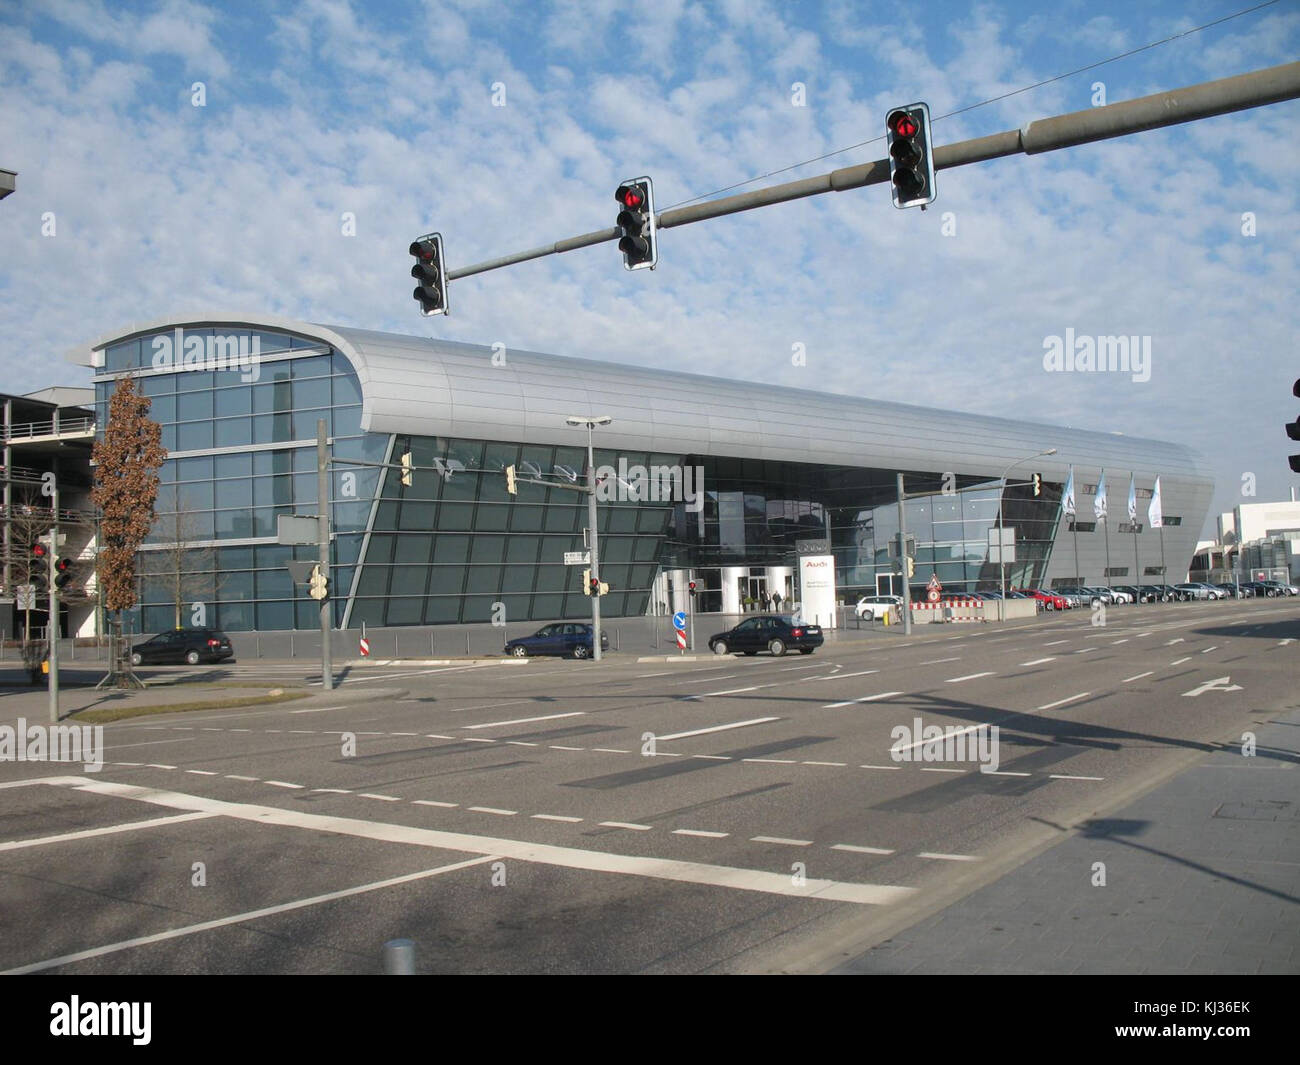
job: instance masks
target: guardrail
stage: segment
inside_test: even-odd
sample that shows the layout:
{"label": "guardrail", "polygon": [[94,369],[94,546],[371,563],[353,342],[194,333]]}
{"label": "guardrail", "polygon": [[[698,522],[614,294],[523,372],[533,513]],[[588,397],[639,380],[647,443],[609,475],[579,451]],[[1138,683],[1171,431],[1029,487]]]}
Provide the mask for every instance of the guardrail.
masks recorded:
{"label": "guardrail", "polygon": [[57,421],[22,423],[0,427],[0,436],[7,440],[33,439],[37,437],[70,434],[74,435],[94,432],[95,422],[93,418],[71,418]]}

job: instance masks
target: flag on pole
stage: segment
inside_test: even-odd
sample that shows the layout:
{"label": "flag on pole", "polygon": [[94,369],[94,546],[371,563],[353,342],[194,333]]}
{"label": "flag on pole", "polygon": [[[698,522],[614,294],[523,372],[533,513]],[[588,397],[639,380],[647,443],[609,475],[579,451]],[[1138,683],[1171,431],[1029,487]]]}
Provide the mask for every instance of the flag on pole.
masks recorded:
{"label": "flag on pole", "polygon": [[1154,483],[1152,499],[1148,511],[1149,524],[1151,528],[1162,528],[1162,508],[1160,482],[1158,475]]}
{"label": "flag on pole", "polygon": [[1136,523],[1137,517],[1137,507],[1136,490],[1134,474],[1131,472],[1130,481],[1130,485],[1127,504],[1127,510],[1130,523]]}
{"label": "flag on pole", "polygon": [[1069,472],[1063,495],[1063,514],[1070,517],[1076,516],[1076,506],[1073,465],[1069,466]]}
{"label": "flag on pole", "polygon": [[1105,520],[1107,516],[1107,503],[1106,490],[1104,476],[1104,470],[1102,470],[1099,478],[1094,505],[1094,515],[1096,520]]}

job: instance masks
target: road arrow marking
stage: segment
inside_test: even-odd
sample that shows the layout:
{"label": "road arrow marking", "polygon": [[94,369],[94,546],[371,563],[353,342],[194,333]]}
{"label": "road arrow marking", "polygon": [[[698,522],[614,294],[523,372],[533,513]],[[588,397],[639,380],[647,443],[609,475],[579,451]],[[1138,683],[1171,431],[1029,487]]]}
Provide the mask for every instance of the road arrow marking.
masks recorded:
{"label": "road arrow marking", "polygon": [[1241,686],[1230,684],[1230,677],[1225,676],[1203,683],[1193,690],[1182,693],[1184,697],[1196,697],[1208,691],[1221,691],[1226,692],[1243,690]]}

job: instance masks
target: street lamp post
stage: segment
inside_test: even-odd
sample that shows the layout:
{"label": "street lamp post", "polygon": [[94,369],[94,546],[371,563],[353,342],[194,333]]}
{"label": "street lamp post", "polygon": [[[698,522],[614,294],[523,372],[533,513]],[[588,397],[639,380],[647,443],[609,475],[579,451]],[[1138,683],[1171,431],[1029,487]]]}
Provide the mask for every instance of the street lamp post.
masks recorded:
{"label": "street lamp post", "polygon": [[1021,464],[1036,458],[1057,454],[1057,448],[1050,448],[1022,458],[1015,461],[1004,470],[1000,478],[1001,484],[999,499],[998,542],[1000,596],[999,601],[999,623],[1005,622],[1005,602],[1006,594],[1005,571],[1005,542],[1003,537],[1004,521],[1004,501],[1007,484],[1007,476],[1012,469]]}
{"label": "street lamp post", "polygon": [[599,583],[599,566],[596,489],[592,432],[595,427],[612,424],[612,416],[587,417],[571,416],[566,419],[566,424],[575,427],[585,426],[588,434],[587,466],[588,520],[590,532],[590,576],[596,587],[591,590],[593,642],[593,659],[599,662],[602,658]]}

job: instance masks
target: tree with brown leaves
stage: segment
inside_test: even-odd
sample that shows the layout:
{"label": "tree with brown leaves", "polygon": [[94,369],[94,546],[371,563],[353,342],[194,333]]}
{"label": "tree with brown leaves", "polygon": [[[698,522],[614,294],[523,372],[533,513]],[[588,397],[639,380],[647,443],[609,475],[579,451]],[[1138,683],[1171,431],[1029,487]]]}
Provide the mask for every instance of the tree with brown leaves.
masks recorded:
{"label": "tree with brown leaves", "polygon": [[168,456],[161,444],[161,426],[147,417],[152,402],[137,391],[132,376],[121,377],[111,398],[103,436],[94,444],[95,482],[91,498],[102,512],[98,565],[99,588],[104,609],[114,613],[114,650],[111,674],[123,684],[129,683],[129,668],[122,669],[128,659],[121,642],[121,612],[136,605],[136,554],[154,523],[154,510],[159,484],[158,471]]}

